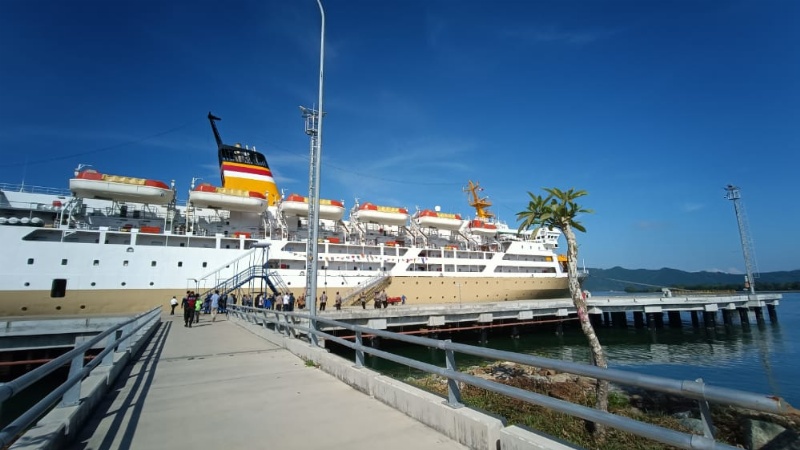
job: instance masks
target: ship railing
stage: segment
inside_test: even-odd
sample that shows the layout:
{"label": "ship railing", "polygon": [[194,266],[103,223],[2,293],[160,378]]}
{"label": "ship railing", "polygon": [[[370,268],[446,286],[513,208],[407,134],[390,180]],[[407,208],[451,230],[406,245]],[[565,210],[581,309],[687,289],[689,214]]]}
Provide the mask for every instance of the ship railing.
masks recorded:
{"label": "ship railing", "polygon": [[[92,386],[92,383],[81,383],[86,377],[96,376],[104,381],[95,384],[96,389],[106,390],[114,384],[114,379],[150,337],[160,324],[161,306],[114,325],[90,339],[84,341],[83,336],[76,340],[75,348],[43,365],[7,383],[0,385],[0,405],[65,366],[69,364],[69,373],[66,381],[54,389],[46,396],[0,431],[0,448],[7,448],[16,438],[22,434],[53,408],[57,410],[78,405],[83,397],[90,396],[94,393],[82,392],[82,385]],[[105,344],[104,349],[85,363],[87,352],[96,346]],[[61,422],[61,427],[68,427],[67,422]]]}
{"label": "ship railing", "polygon": [[[455,410],[465,406],[461,393],[464,385],[468,385],[561,413],[683,449],[736,450],[733,446],[717,441],[709,403],[737,407],[790,418],[796,417],[800,412],[779,397],[708,385],[702,379],[681,380],[615,369],[603,368],[588,364],[547,358],[464,344],[370,328],[303,312],[288,312],[235,305],[229,309],[229,315],[235,318],[283,335],[287,339],[298,339],[314,345],[324,339],[354,350],[355,370],[359,370],[358,380],[369,374],[361,371],[366,365],[366,354],[443,378],[448,383],[446,404]],[[696,402],[702,429],[702,435],[683,432],[548,396],[476,376],[459,370],[456,363],[456,354],[468,355],[486,360],[507,362],[607,381],[636,390],[644,390],[664,393]],[[364,341],[374,337],[392,340],[445,352],[445,368],[373,347]],[[303,351],[302,356],[322,369],[340,376],[341,363],[331,359],[330,353]],[[351,336],[333,335],[322,330],[323,325],[325,329],[351,332]],[[283,345],[290,350],[295,346]]]}
{"label": "ship railing", "polygon": [[53,195],[67,197],[71,197],[72,193],[67,189],[38,186],[34,186],[22,184],[18,184],[0,183],[0,190],[6,191],[17,192]]}
{"label": "ship railing", "polygon": [[267,275],[277,289],[281,292],[289,292],[289,287],[282,278],[277,271],[273,270],[271,271],[267,271]]}

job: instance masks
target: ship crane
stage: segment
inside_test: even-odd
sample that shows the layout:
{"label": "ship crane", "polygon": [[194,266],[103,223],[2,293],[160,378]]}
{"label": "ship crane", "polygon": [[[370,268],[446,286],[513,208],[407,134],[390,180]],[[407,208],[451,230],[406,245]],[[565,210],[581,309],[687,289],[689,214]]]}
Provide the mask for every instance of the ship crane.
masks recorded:
{"label": "ship crane", "polygon": [[751,294],[755,294],[755,282],[754,278],[758,276],[755,260],[755,254],[747,223],[744,207],[741,201],[741,195],[738,187],[730,184],[725,187],[727,199],[733,201],[735,213],[737,220],[746,270],[745,287]]}

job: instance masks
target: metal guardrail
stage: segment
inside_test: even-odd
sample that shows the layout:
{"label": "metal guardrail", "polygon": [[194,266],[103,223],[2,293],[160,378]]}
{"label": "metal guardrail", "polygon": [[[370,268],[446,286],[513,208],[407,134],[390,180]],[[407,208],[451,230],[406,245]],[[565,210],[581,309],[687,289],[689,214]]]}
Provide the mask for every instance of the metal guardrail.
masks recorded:
{"label": "metal guardrail", "polygon": [[[322,337],[354,350],[356,367],[364,367],[365,353],[448,379],[448,404],[455,408],[463,406],[458,382],[467,384],[516,399],[544,407],[683,449],[699,449],[732,450],[737,448],[715,441],[708,402],[734,406],[780,415],[797,414],[796,410],[782,399],[743,391],[706,385],[701,379],[693,381],[653,376],[613,369],[605,369],[589,365],[485,348],[374,329],[316,316],[312,319],[306,313],[284,312],[236,305],[229,308],[229,313],[253,323],[272,324],[275,331],[298,339],[302,334],[318,336],[311,343]],[[610,381],[619,384],[681,396],[698,401],[704,428],[704,436],[685,433],[561,400],[457,371],[454,353],[461,353],[494,360],[510,361],[516,363]],[[446,351],[446,367],[444,368],[363,345],[364,335],[371,335]],[[355,343],[316,329],[316,321],[355,332]]]}
{"label": "metal guardrail", "polygon": [[[113,364],[114,352],[127,352],[133,344],[132,338],[146,334],[139,331],[146,326],[152,326],[160,320],[161,305],[149,311],[111,327],[89,340],[82,343],[70,351],[28,373],[0,386],[0,405],[63,366],[70,362],[68,379],[3,429],[0,433],[0,448],[5,448],[59,402],[57,407],[74,406],[80,402],[81,394],[81,381],[85,378],[98,366],[108,367]],[[85,352],[106,338],[106,347],[84,366]],[[117,337],[118,330],[121,330],[121,335]]]}

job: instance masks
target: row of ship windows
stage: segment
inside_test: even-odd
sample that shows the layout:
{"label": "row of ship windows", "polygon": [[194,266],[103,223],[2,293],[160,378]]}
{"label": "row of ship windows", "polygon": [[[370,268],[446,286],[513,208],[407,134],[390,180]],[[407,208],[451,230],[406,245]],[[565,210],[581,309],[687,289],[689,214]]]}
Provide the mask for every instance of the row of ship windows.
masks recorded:
{"label": "row of ship windows", "polygon": [[[34,258],[28,258],[27,263],[29,265],[33,265],[35,261]],[[68,265],[68,259],[61,259],[61,265],[64,266]],[[98,260],[93,260],[93,266],[100,266],[100,261]],[[151,267],[157,267],[157,261],[151,261]],[[122,264],[124,266],[128,266],[130,261],[124,260]],[[202,267],[207,268],[208,262],[202,262]],[[178,267],[182,267],[184,262],[180,261],[177,264]]]}

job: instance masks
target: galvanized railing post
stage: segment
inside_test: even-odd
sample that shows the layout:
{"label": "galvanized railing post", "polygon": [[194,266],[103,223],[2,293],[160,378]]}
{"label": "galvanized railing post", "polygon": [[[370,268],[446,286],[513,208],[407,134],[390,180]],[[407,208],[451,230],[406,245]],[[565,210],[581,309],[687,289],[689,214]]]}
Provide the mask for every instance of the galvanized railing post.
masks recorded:
{"label": "galvanized railing post", "polygon": [[[457,380],[456,380],[448,376],[448,405],[453,408],[460,408],[464,406],[461,399],[461,395]],[[448,348],[445,350],[446,354],[446,367],[448,371],[458,371],[455,362],[454,351]],[[448,344],[452,342],[449,338],[444,342]]]}
{"label": "galvanized railing post", "polygon": [[[704,436],[708,438],[714,439],[714,428],[712,416],[710,409],[709,404],[707,400],[698,400],[698,402],[703,428]],[[702,384],[704,383],[702,378],[698,378],[695,382]]]}
{"label": "galvanized railing post", "polygon": [[[132,345],[133,337],[129,336],[120,343],[119,349],[125,351],[129,351]],[[123,326],[123,335],[128,336],[133,328],[134,327],[130,324]]]}
{"label": "galvanized railing post", "polygon": [[356,368],[360,368],[364,367],[365,361],[365,353],[363,349],[363,345],[362,332],[360,331],[356,331],[355,336],[356,336],[355,341],[357,345],[355,354],[356,358]]}
{"label": "galvanized railing post", "polygon": [[[108,367],[112,365],[114,357],[115,351],[111,350],[104,356],[100,365]],[[110,333],[107,338],[107,342],[106,347],[112,347],[115,345],[116,337],[116,333]]]}
{"label": "galvanized railing post", "polygon": [[[80,401],[81,391],[81,383],[79,382],[73,385],[65,392],[59,405],[60,407],[77,405]],[[71,362],[69,372],[68,379],[78,375],[83,368],[85,352],[83,352],[74,356]],[[80,338],[76,340],[75,347],[79,347],[82,343]]]}

